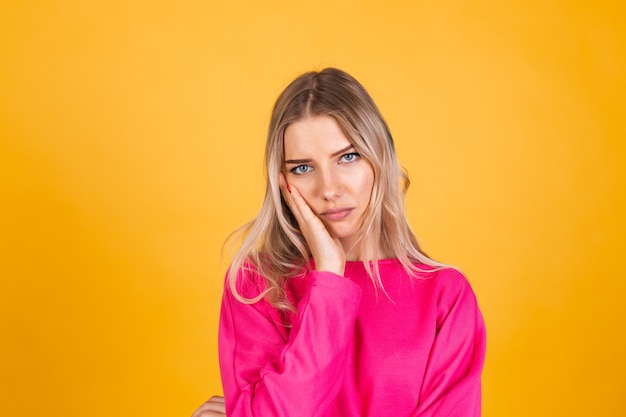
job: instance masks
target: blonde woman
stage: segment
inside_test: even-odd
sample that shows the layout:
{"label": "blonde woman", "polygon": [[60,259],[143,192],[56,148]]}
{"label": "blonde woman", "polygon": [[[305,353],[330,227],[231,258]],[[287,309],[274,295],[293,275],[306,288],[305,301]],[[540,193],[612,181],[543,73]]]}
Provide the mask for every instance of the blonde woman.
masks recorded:
{"label": "blonde woman", "polygon": [[421,250],[404,213],[404,194],[409,185],[396,157],[393,141],[383,117],[365,89],[353,77],[338,69],[330,69],[302,74],[281,93],[273,110],[266,147],[267,190],[259,215],[239,231],[240,245],[226,278],[219,332],[220,365],[225,398],[214,397],[195,411],[194,416],[264,417],[361,416],[479,416],[481,408],[480,381],[485,352],[485,327],[473,291],[461,272],[428,258]]}

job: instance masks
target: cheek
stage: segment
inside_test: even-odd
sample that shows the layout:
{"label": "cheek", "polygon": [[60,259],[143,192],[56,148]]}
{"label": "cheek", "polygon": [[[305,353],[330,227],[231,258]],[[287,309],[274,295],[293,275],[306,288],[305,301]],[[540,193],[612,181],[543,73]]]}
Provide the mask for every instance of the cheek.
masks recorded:
{"label": "cheek", "polygon": [[314,186],[313,184],[304,182],[297,183],[297,181],[292,182],[297,188],[300,194],[308,205],[311,206],[312,202],[313,202]]}
{"label": "cheek", "polygon": [[373,188],[374,180],[373,170],[370,169],[366,170],[361,177],[361,180],[358,185],[358,191],[360,195],[362,200],[366,201],[370,200]]}
{"label": "cheek", "polygon": [[361,191],[361,203],[364,207],[368,207],[370,203],[372,194],[373,187],[373,183],[371,182],[367,182],[369,183],[365,184]]}

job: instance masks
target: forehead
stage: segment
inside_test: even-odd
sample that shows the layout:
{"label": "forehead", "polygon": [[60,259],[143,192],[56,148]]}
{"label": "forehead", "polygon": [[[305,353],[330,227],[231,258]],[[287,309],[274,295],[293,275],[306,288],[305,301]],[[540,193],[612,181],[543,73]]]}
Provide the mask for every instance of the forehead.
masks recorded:
{"label": "forehead", "polygon": [[284,136],[284,147],[285,159],[312,157],[319,157],[332,154],[352,144],[334,117],[324,115],[307,118],[297,121],[291,124],[286,128]]}

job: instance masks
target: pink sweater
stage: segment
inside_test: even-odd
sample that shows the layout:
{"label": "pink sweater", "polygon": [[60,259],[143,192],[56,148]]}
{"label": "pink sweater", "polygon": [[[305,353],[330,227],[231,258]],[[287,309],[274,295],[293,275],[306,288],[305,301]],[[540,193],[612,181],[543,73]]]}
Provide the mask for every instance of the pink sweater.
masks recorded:
{"label": "pink sweater", "polygon": [[[287,293],[297,307],[297,314],[281,314],[264,300],[252,305],[239,303],[228,289],[224,293],[219,332],[219,354],[227,417],[258,416],[314,417],[449,416],[468,417],[481,416],[481,375],[485,352],[485,326],[472,289],[463,275],[452,268],[423,274],[416,278],[410,278],[397,260],[383,260],[378,263],[382,280],[389,297],[375,289],[361,262],[347,262],[344,278],[328,272],[311,271],[305,277],[291,279]],[[253,272],[239,274],[241,292],[246,296],[255,296],[264,285],[261,277]],[[281,325],[286,318],[291,327]]]}

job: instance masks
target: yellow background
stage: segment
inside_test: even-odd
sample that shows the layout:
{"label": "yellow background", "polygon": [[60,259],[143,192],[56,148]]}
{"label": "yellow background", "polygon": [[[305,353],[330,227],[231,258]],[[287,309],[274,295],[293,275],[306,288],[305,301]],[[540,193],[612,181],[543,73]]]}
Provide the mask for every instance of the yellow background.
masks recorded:
{"label": "yellow background", "polygon": [[408,200],[410,219],[430,255],[463,268],[473,283],[488,325],[488,354],[484,377],[484,416],[624,416],[626,377],[624,245],[626,137],[626,14],[623,2],[538,0],[532,1],[277,1],[249,2],[194,0],[4,1],[0,11],[0,416],[186,416],[211,394],[221,392],[215,343],[222,279],[229,257],[220,259],[221,245],[228,233],[257,213],[262,193],[262,151],[271,105],[282,88],[300,72],[335,65],[355,75],[370,91],[392,128],[401,160],[414,179]]}

